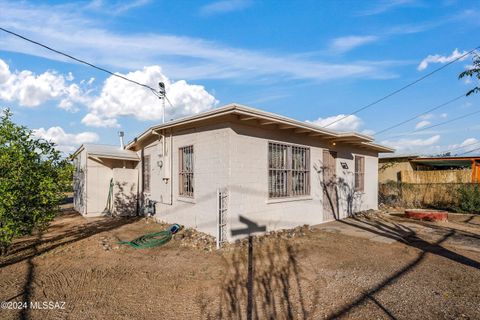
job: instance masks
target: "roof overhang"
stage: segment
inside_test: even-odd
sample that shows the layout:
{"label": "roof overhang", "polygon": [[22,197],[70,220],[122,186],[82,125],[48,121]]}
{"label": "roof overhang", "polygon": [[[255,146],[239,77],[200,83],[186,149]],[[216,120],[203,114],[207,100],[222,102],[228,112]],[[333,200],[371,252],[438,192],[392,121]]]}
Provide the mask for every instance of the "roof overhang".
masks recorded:
{"label": "roof overhang", "polygon": [[160,125],[152,126],[132,141],[127,144],[126,149],[132,149],[138,143],[154,134],[179,126],[191,124],[228,115],[236,115],[239,121],[249,122],[253,121],[257,124],[263,126],[275,125],[280,130],[292,130],[296,133],[303,133],[313,137],[317,136],[334,143],[348,144],[380,152],[394,152],[394,149],[373,143],[374,139],[370,136],[354,132],[337,132],[306,122],[296,120],[276,114],[263,111],[238,104],[230,104],[223,107],[211,110],[206,112],[172,121]]}
{"label": "roof overhang", "polygon": [[70,157],[72,159],[76,158],[83,150],[86,150],[87,156],[90,157],[90,156],[99,158],[108,159],[121,160],[136,161],[140,161],[140,159],[136,152],[130,150],[120,149],[112,149],[113,146],[91,145],[86,145],[82,144]]}
{"label": "roof overhang", "polygon": [[480,161],[480,157],[441,157],[437,158],[417,158],[410,161],[417,164],[421,164],[436,167],[448,167],[465,166],[469,166],[476,161]]}
{"label": "roof overhang", "polygon": [[134,161],[140,161],[139,156],[135,157],[127,155],[124,156],[120,155],[116,155],[104,154],[96,152],[97,153],[90,153],[89,151],[88,156],[92,156],[105,159],[123,160]]}

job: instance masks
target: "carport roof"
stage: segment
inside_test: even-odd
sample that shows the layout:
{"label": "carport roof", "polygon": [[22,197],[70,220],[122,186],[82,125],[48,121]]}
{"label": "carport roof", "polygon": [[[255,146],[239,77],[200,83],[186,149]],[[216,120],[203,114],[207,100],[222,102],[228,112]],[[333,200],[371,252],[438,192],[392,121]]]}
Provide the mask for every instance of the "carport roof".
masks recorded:
{"label": "carport roof", "polygon": [[89,156],[96,156],[100,158],[117,159],[123,160],[140,161],[139,157],[136,152],[129,150],[122,149],[118,146],[109,145],[93,144],[84,144],[78,148],[72,156],[74,159],[84,148]]}

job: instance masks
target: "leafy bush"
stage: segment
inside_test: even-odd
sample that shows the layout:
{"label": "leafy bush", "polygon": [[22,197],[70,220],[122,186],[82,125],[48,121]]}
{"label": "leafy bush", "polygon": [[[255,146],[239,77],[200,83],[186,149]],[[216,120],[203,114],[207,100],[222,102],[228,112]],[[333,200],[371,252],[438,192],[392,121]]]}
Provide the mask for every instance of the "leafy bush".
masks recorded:
{"label": "leafy bush", "polygon": [[463,212],[470,213],[475,213],[480,214],[480,184],[466,184],[458,187],[459,205],[459,210]]}
{"label": "leafy bush", "polygon": [[58,211],[58,206],[63,197],[63,191],[68,188],[70,170],[68,161],[61,158],[61,154],[55,149],[54,144],[34,137],[31,131],[23,126],[16,125],[11,119],[12,113],[8,110],[4,110],[0,117],[0,253],[4,253],[15,237],[31,234],[34,229],[45,229]]}

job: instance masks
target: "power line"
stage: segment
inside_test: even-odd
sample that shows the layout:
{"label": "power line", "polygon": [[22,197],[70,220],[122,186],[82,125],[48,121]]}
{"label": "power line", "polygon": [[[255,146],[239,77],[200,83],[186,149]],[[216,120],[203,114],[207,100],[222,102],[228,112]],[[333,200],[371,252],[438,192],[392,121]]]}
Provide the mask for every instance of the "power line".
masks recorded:
{"label": "power line", "polygon": [[450,153],[455,150],[462,149],[467,147],[476,145],[480,144],[480,142],[476,142],[472,143],[461,146],[451,149],[441,152],[439,153],[442,154],[449,153],[450,151]]}
{"label": "power line", "polygon": [[439,109],[462,98],[466,96],[467,95],[463,94],[461,95],[456,97],[450,100],[425,111],[423,113],[419,114],[416,115],[408,119],[396,124],[382,130],[372,135],[375,136],[379,135],[394,128],[398,127],[415,119],[425,115],[431,112]]}
{"label": "power line", "polygon": [[440,71],[459,60],[470,54],[480,47],[479,45],[471,50],[464,54],[451,61],[440,67],[423,76],[408,84],[370,103],[358,109],[351,113],[332,122],[324,126],[325,128],[330,126],[349,117],[358,113],[379,103],[404,90],[410,87]]}
{"label": "power line", "polygon": [[475,151],[479,151],[480,149],[480,148],[477,148],[472,150],[459,154],[458,156],[467,154],[471,153]]}
{"label": "power line", "polygon": [[171,106],[173,106],[170,101],[165,94],[161,95],[152,87],[146,84],[144,84],[128,78],[117,73],[112,72],[102,67],[100,67],[84,60],[75,57],[71,55],[36,41],[4,28],[0,27],[0,30],[7,33],[17,37],[26,41],[44,48],[48,50],[88,66],[108,74],[119,78],[129,82],[140,86],[150,90],[151,92],[159,98],[165,98]]}
{"label": "power line", "polygon": [[404,134],[402,134],[391,137],[389,138],[396,138],[404,136],[409,135],[422,131],[436,127],[450,123],[455,121],[460,120],[469,116],[480,113],[480,110],[477,111],[473,112],[472,112],[443,122],[429,126],[414,130],[408,133]]}

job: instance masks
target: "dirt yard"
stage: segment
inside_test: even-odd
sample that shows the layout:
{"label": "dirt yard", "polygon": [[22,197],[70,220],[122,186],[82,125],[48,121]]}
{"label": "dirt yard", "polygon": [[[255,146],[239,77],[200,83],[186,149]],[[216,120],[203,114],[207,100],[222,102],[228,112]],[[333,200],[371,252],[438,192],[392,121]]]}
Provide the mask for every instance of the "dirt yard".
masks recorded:
{"label": "dirt yard", "polygon": [[[480,216],[460,216],[443,223],[413,222],[397,216],[378,214],[353,218],[281,235],[273,235],[253,241],[254,289],[253,315],[255,319],[480,319]],[[187,240],[179,236],[163,247],[141,250],[115,245],[118,240],[132,239],[141,234],[160,230],[165,227],[142,219],[122,219],[106,218],[87,220],[72,212],[66,212],[55,220],[47,232],[16,241],[9,254],[0,258],[0,301],[17,302],[37,303],[36,308],[0,309],[0,319],[246,319],[247,289],[247,247],[243,245],[232,246],[220,251],[181,245]],[[38,308],[45,301],[48,307]]]}

